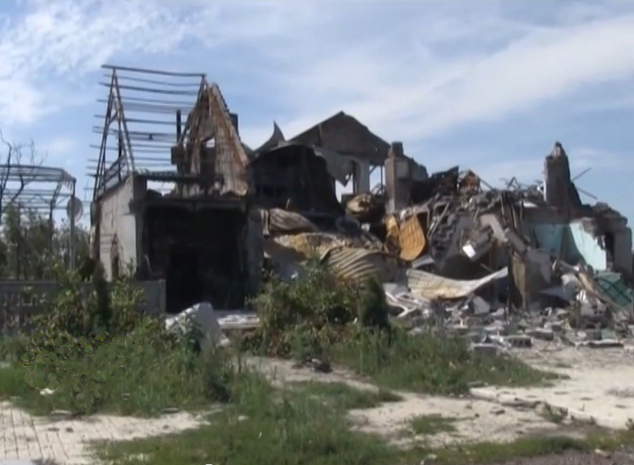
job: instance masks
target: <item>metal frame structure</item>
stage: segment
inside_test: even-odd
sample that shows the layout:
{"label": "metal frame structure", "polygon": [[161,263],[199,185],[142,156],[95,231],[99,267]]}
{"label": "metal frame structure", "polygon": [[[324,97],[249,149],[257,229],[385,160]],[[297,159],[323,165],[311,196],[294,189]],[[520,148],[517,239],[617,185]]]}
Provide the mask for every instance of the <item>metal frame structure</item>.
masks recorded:
{"label": "metal frame structure", "polygon": [[17,204],[24,208],[33,210],[40,213],[46,212],[50,223],[54,221],[53,214],[54,210],[67,209],[70,228],[69,260],[71,267],[74,267],[75,241],[75,232],[76,220],[75,215],[71,208],[72,202],[79,201],[76,195],[76,179],[66,171],[60,168],[36,165],[16,164],[0,164],[0,213],[4,213],[9,206]]}
{"label": "metal frame structure", "polygon": [[103,76],[108,79],[99,84],[108,87],[109,93],[107,99],[99,99],[98,102],[107,104],[105,114],[94,115],[103,121],[102,125],[93,127],[93,132],[101,135],[101,143],[90,147],[99,149],[99,159],[89,159],[88,175],[94,177],[93,200],[132,172],[155,171],[163,172],[168,176],[177,173],[169,158],[170,149],[183,139],[185,122],[181,121],[181,113],[187,115],[193,110],[208,86],[205,73],[184,73],[163,71],[108,65],[102,65],[103,69],[109,73]]}
{"label": "metal frame structure", "polygon": [[[185,73],[103,65],[109,81],[99,83],[109,89],[108,98],[97,100],[107,105],[105,114],[94,116],[103,120],[103,125],[93,127],[93,131],[101,135],[100,145],[90,145],[100,150],[98,159],[89,160],[88,175],[94,177],[93,202],[131,173],[141,174],[158,182],[176,182],[180,196],[187,196],[213,191],[220,195],[231,193],[241,198],[249,192],[248,160],[233,120],[222,94],[217,84],[208,82],[205,73]],[[175,161],[172,156],[172,148],[179,146],[184,158]],[[215,165],[210,171],[203,167],[209,164]],[[212,140],[213,157],[208,153]],[[190,189],[183,187],[192,184],[199,185]]]}

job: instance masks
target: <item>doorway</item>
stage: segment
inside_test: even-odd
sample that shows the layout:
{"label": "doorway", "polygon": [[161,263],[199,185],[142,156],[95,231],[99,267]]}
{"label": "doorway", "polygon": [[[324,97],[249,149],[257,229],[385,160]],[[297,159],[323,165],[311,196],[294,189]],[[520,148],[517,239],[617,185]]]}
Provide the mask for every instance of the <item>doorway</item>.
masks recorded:
{"label": "doorway", "polygon": [[166,283],[166,307],[172,311],[179,312],[203,300],[203,290],[202,281],[199,270],[198,262],[200,254],[200,249],[196,247],[177,245],[170,246],[169,257],[169,265],[167,270]]}

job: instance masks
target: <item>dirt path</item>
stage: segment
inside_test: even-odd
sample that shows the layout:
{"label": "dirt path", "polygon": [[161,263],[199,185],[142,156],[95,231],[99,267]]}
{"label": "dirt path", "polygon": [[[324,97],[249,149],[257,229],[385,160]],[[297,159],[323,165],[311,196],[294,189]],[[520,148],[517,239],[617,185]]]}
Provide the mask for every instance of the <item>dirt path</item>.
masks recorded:
{"label": "dirt path", "polygon": [[569,377],[553,386],[511,389],[505,388],[485,388],[473,390],[486,395],[545,402],[558,408],[567,410],[573,416],[592,421],[605,428],[626,429],[634,420],[634,353],[627,348],[606,348],[598,349],[569,347],[556,343],[545,343],[537,341],[532,349],[514,350],[514,354],[527,363],[540,369],[557,372]]}
{"label": "dirt path", "polygon": [[[393,443],[406,446],[424,439],[427,445],[438,446],[460,443],[489,441],[496,442],[511,442],[526,435],[562,434],[562,425],[549,421],[532,409],[519,409],[501,406],[495,403],[467,398],[451,398],[436,396],[428,396],[405,392],[397,392],[404,400],[386,403],[375,408],[349,411],[350,416],[359,430],[380,434]],[[264,373],[275,383],[282,385],[303,381],[330,382],[342,382],[357,389],[378,391],[377,387],[340,368],[335,368],[331,373],[320,373],[308,368],[296,368],[292,362],[262,358],[251,358],[247,363]],[[420,437],[407,433],[412,420],[418,417],[434,415],[452,419],[455,431]],[[577,437],[581,434],[567,427],[565,433]]]}

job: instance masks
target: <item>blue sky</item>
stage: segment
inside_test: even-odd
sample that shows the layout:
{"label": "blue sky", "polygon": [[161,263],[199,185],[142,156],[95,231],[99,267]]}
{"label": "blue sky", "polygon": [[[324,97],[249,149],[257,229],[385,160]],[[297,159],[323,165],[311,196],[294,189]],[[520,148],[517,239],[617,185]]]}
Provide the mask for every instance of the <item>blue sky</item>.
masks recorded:
{"label": "blue sky", "polygon": [[288,137],[341,110],[358,118],[384,139],[404,141],[406,152],[434,172],[457,164],[475,170],[489,183],[499,185],[500,179],[515,176],[526,183],[541,178],[543,159],[558,139],[569,153],[573,175],[591,167],[577,185],[633,218],[634,212],[634,159],[631,154],[634,138],[634,2],[606,1],[471,1],[459,2],[337,1],[254,2],[199,0],[33,0],[0,3],[0,127],[5,138],[16,142],[33,140],[49,165],[66,168],[85,186],[86,161],[97,156],[93,116],[106,110],[95,100],[106,97],[106,90],[99,85],[102,63],[206,73],[221,87],[231,110],[240,114],[241,136],[250,147],[260,145],[271,133],[274,119]]}

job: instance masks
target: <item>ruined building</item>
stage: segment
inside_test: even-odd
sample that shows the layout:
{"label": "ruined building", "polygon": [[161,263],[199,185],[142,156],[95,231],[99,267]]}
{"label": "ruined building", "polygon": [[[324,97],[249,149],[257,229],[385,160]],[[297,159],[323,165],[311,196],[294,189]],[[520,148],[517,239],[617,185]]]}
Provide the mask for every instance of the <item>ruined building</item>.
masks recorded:
{"label": "ruined building", "polygon": [[230,114],[218,86],[207,82],[205,75],[174,73],[107,66],[110,75],[104,120],[100,150],[94,173],[95,180],[91,220],[93,228],[93,256],[102,263],[108,278],[114,278],[130,265],[140,280],[166,280],[166,307],[168,311],[180,311],[190,305],[205,300],[209,301],[217,308],[234,308],[243,306],[246,295],[258,286],[261,255],[257,253],[261,232],[258,215],[250,215],[250,200],[253,190],[248,158],[237,134],[236,117]]}

